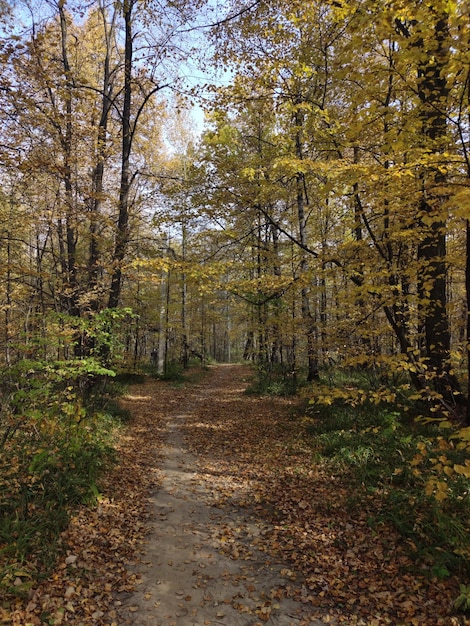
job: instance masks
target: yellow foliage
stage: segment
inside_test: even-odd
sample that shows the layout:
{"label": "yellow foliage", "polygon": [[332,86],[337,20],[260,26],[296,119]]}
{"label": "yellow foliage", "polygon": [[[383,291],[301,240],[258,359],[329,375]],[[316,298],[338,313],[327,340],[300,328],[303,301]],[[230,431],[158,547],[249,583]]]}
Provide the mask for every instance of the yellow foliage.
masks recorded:
{"label": "yellow foliage", "polygon": [[465,466],[461,465],[454,465],[453,468],[456,473],[465,476],[465,477],[470,479],[470,461],[467,461]]}
{"label": "yellow foliage", "polygon": [[465,427],[461,429],[450,437],[453,439],[459,439],[466,442],[470,442],[470,425],[469,427]]}
{"label": "yellow foliage", "polygon": [[416,467],[421,464],[425,457],[421,454],[416,454],[410,462],[410,464],[412,467]]}
{"label": "yellow foliage", "polygon": [[438,502],[443,502],[448,496],[448,486],[446,482],[431,478],[426,482],[425,492],[428,497],[433,495]]}

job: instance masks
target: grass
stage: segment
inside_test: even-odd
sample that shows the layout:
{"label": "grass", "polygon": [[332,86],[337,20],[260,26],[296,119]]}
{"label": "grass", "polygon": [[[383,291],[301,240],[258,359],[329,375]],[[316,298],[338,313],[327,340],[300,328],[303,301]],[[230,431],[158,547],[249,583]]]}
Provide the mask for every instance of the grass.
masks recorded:
{"label": "grass", "polygon": [[258,367],[256,376],[244,392],[248,395],[264,395],[279,396],[283,397],[295,395],[298,389],[298,383],[296,378],[292,376],[292,372],[287,368],[280,364],[274,364],[269,367],[268,366]]}
{"label": "grass", "polygon": [[[390,404],[366,402],[351,407],[344,398],[333,398],[331,404],[312,404],[307,411],[306,430],[313,448],[333,472],[351,477],[351,506],[365,507],[372,497],[375,511],[370,516],[370,525],[391,524],[406,539],[414,554],[416,561],[433,576],[444,577],[452,574],[470,574],[470,496],[470,480],[452,471],[454,464],[465,465],[469,450],[455,445],[446,433],[434,425],[424,425],[414,421],[398,407]],[[442,486],[443,496],[433,488],[433,484]],[[354,385],[350,378],[347,384]]]}
{"label": "grass", "polygon": [[47,575],[54,563],[60,547],[60,534],[67,526],[71,512],[81,504],[94,504],[99,494],[100,475],[114,462],[113,440],[115,431],[129,417],[109,395],[102,396],[97,390],[95,398],[89,398],[89,404],[78,411],[64,410],[59,415],[56,410],[56,399],[53,395],[48,398],[50,413],[45,406],[30,412],[29,417],[25,417],[12,436],[8,438],[0,451],[0,595],[24,595],[39,577]]}

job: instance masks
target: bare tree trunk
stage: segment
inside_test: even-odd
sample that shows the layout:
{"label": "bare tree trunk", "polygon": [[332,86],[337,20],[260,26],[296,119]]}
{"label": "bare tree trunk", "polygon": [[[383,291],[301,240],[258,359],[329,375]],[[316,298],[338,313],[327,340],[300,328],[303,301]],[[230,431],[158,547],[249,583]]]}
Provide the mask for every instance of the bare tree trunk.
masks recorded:
{"label": "bare tree trunk", "polygon": [[467,219],[466,224],[466,292],[466,307],[467,309],[466,328],[467,358],[467,395],[466,418],[466,424],[470,427],[470,220]]}
{"label": "bare tree trunk", "polygon": [[[315,338],[316,332],[316,323],[315,316],[312,314],[310,302],[310,289],[305,285],[301,290],[301,307],[302,317],[304,321],[307,345],[307,353],[308,367],[307,380],[312,381],[319,378],[318,358]],[[301,245],[301,253],[300,269],[303,276],[309,272],[309,264],[306,251],[308,242],[307,238],[306,225],[305,206],[308,202],[305,190],[305,178],[303,173],[299,173],[296,178],[296,191],[297,213],[299,236],[299,241]],[[303,123],[302,115],[298,111],[295,115],[296,133],[295,139],[297,156],[300,161],[303,157],[303,153],[300,134]]]}
{"label": "bare tree trunk", "polygon": [[[11,264],[12,260],[11,249],[11,238],[12,234],[9,226],[7,229],[6,235],[7,241],[6,252],[7,258],[6,281],[6,287],[5,326],[5,362],[8,367],[11,363],[11,318],[12,296],[12,279]],[[10,217],[9,224],[12,224],[13,210],[13,198],[10,198]]]}
{"label": "bare tree trunk", "polygon": [[121,177],[119,199],[119,208],[113,261],[113,265],[109,295],[108,308],[117,308],[120,299],[122,283],[122,264],[126,253],[129,240],[129,196],[131,183],[130,168],[130,159],[132,144],[131,113],[132,99],[132,72],[133,50],[132,15],[134,0],[124,0],[123,11],[125,26],[124,99],[122,117]]}
{"label": "bare tree trunk", "polygon": [[89,228],[90,238],[88,264],[88,288],[92,294],[90,306],[92,310],[98,310],[99,306],[98,294],[96,292],[99,276],[100,258],[101,254],[99,242],[99,217],[103,194],[103,182],[105,167],[108,120],[112,104],[113,76],[111,69],[111,53],[115,28],[115,11],[108,25],[105,8],[100,6],[100,12],[102,17],[106,50],[103,71],[103,77],[101,111],[97,137],[95,164],[92,175],[92,193],[89,203],[89,213],[90,223]]}
{"label": "bare tree trunk", "polygon": [[[274,303],[274,318],[272,334],[273,334],[271,353],[271,363],[282,363],[283,358],[282,349],[281,330],[280,328],[279,317],[281,309],[281,299],[276,299]],[[281,265],[279,255],[279,228],[273,223],[270,224],[270,229],[273,245],[273,275],[279,278],[281,277]]]}
{"label": "bare tree trunk", "polygon": [[65,129],[60,134],[63,153],[63,179],[65,190],[65,233],[66,255],[65,259],[66,275],[65,293],[63,297],[68,313],[74,316],[79,316],[80,312],[78,304],[78,289],[76,259],[76,247],[77,237],[75,221],[73,195],[72,174],[72,92],[73,86],[71,78],[71,70],[68,58],[67,46],[68,42],[67,21],[64,9],[64,2],[59,2],[58,7],[60,20],[62,61],[64,70],[65,84],[64,96],[65,102]]}
{"label": "bare tree trunk", "polygon": [[181,277],[182,282],[181,293],[181,314],[182,336],[181,340],[182,342],[182,364],[184,369],[187,369],[189,365],[189,352],[187,330],[187,278],[185,270],[186,256],[186,251],[187,229],[186,220],[183,216],[182,223],[182,255],[183,269]]}
{"label": "bare tree trunk", "polygon": [[171,277],[169,268],[166,275],[167,280],[165,294],[165,322],[164,335],[163,358],[163,373],[166,374],[168,373],[169,358],[169,327],[170,311],[171,289],[170,277]]}
{"label": "bare tree trunk", "polygon": [[447,129],[448,89],[446,75],[449,52],[450,37],[448,28],[448,16],[444,10],[439,11],[431,6],[429,9],[434,29],[432,39],[421,35],[416,44],[423,58],[418,67],[418,93],[421,103],[420,116],[423,147],[431,159],[431,164],[425,167],[422,174],[423,188],[419,210],[420,228],[424,235],[418,246],[418,257],[421,274],[418,281],[418,291],[422,305],[424,340],[424,350],[428,369],[434,376],[434,387],[442,394],[444,401],[449,407],[463,403],[457,380],[450,370],[450,332],[447,307],[446,210],[444,206],[446,198],[441,191],[446,182],[445,176],[438,166],[445,148]]}

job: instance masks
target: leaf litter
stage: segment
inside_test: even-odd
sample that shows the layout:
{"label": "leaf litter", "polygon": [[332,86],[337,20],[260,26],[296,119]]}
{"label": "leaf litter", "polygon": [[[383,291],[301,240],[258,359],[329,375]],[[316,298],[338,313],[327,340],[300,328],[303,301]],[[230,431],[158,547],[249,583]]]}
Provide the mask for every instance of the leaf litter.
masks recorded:
{"label": "leaf litter", "polygon": [[[214,367],[198,381],[178,387],[157,380],[134,386],[122,401],[134,417],[119,443],[119,463],[105,478],[98,507],[81,507],[62,536],[64,551],[55,570],[43,584],[0,612],[0,623],[21,626],[49,625],[92,626],[219,624],[252,626],[266,624],[347,624],[353,626],[447,626],[469,625],[470,620],[454,614],[452,603],[458,593],[458,580],[429,578],[412,568],[408,545],[388,526],[369,528],[368,509],[350,511],[348,484],[313,461],[310,448],[304,444],[300,425],[293,417],[296,400],[243,395],[250,374],[249,368],[239,365]],[[178,521],[180,546],[168,545],[168,556],[158,542],[158,531],[176,512],[160,504],[164,496],[171,495],[161,466],[168,469],[169,420],[180,417],[174,436],[185,438],[175,471],[185,475],[184,493],[175,494],[193,509]],[[170,590],[173,604],[169,606],[164,573],[178,567],[176,580],[184,581],[190,571],[191,589],[182,584]],[[204,524],[196,517],[199,504],[210,512]],[[192,467],[184,467],[186,457],[191,458]],[[196,494],[197,507],[189,496]],[[266,577],[257,576],[264,568]]]}

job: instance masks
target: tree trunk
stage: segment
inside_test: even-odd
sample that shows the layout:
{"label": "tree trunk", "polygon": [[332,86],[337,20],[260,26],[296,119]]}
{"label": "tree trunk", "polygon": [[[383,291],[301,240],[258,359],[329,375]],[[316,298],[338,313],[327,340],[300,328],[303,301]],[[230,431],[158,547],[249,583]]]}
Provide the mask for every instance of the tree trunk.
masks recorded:
{"label": "tree trunk", "polygon": [[182,223],[182,260],[183,270],[181,276],[182,285],[181,286],[181,330],[182,334],[181,341],[181,350],[182,352],[181,357],[183,368],[187,369],[189,365],[189,351],[187,329],[187,278],[185,270],[186,258],[186,251],[187,229],[186,220],[183,216]]}
{"label": "tree trunk", "polygon": [[[310,300],[310,289],[305,285],[301,290],[301,310],[302,316],[305,326],[307,349],[307,360],[308,364],[307,379],[310,382],[319,378],[319,373],[318,360],[315,337],[316,333],[316,321],[314,316],[311,311]],[[296,198],[299,239],[301,246],[301,252],[300,270],[302,275],[306,275],[309,270],[309,265],[306,251],[307,245],[306,219],[305,212],[305,205],[308,201],[305,196],[305,178],[303,173],[298,173],[296,179]],[[295,115],[295,122],[297,131],[295,138],[297,157],[299,160],[303,160],[303,154],[300,133],[303,123],[302,115],[298,111]]]}
{"label": "tree trunk", "polygon": [[122,281],[122,264],[126,253],[129,240],[129,195],[131,183],[130,168],[130,159],[132,144],[131,113],[132,99],[132,72],[133,50],[132,21],[132,11],[134,4],[134,0],[125,0],[123,7],[123,12],[125,24],[125,52],[124,75],[124,99],[122,115],[122,140],[121,163],[121,177],[119,199],[119,209],[113,261],[113,265],[108,303],[108,307],[112,309],[118,306],[121,293]]}
{"label": "tree trunk", "polygon": [[65,84],[64,96],[65,102],[65,130],[60,133],[63,155],[63,180],[65,191],[65,239],[66,251],[65,264],[66,272],[63,299],[66,304],[66,310],[70,315],[79,316],[80,312],[78,304],[78,289],[76,259],[76,244],[77,238],[73,203],[72,168],[72,93],[71,70],[68,58],[67,45],[68,34],[67,29],[67,21],[64,9],[64,1],[58,3],[61,34],[61,42],[62,62],[64,70]]}
{"label": "tree trunk", "polygon": [[111,50],[115,27],[115,15],[114,13],[110,24],[108,24],[104,7],[100,6],[100,12],[102,16],[106,51],[103,70],[103,77],[101,111],[98,129],[94,169],[92,173],[92,193],[89,203],[89,230],[90,238],[88,264],[88,288],[91,294],[90,306],[92,310],[99,310],[98,296],[96,292],[99,276],[100,258],[101,254],[99,240],[98,222],[103,196],[103,181],[105,168],[107,137],[108,121],[112,103],[113,82],[112,73],[110,68],[111,60]]}
{"label": "tree trunk", "polygon": [[[282,348],[282,337],[280,325],[280,317],[282,306],[282,302],[280,298],[276,298],[274,302],[274,309],[272,327],[272,332],[273,336],[270,359],[272,363],[282,363],[283,359]],[[279,228],[273,223],[269,224],[273,245],[273,275],[280,279],[282,275],[281,268],[279,245]]]}
{"label": "tree trunk", "polygon": [[434,388],[442,394],[444,403],[450,408],[463,401],[456,378],[450,371],[450,333],[447,306],[446,214],[445,203],[446,198],[442,190],[446,182],[445,175],[439,167],[445,147],[447,135],[448,88],[446,74],[449,52],[448,14],[430,7],[430,24],[422,24],[422,29],[433,25],[433,36],[421,35],[416,44],[422,59],[418,67],[418,93],[420,101],[420,114],[422,145],[429,163],[422,171],[422,193],[419,211],[420,228],[423,235],[418,247],[418,256],[421,274],[418,278],[418,293],[420,297],[424,338],[424,352],[428,375],[432,375]]}
{"label": "tree trunk", "polygon": [[466,419],[466,424],[470,427],[470,220],[467,219],[466,224],[466,282],[466,308],[467,308],[466,325],[467,360],[467,396]]}

